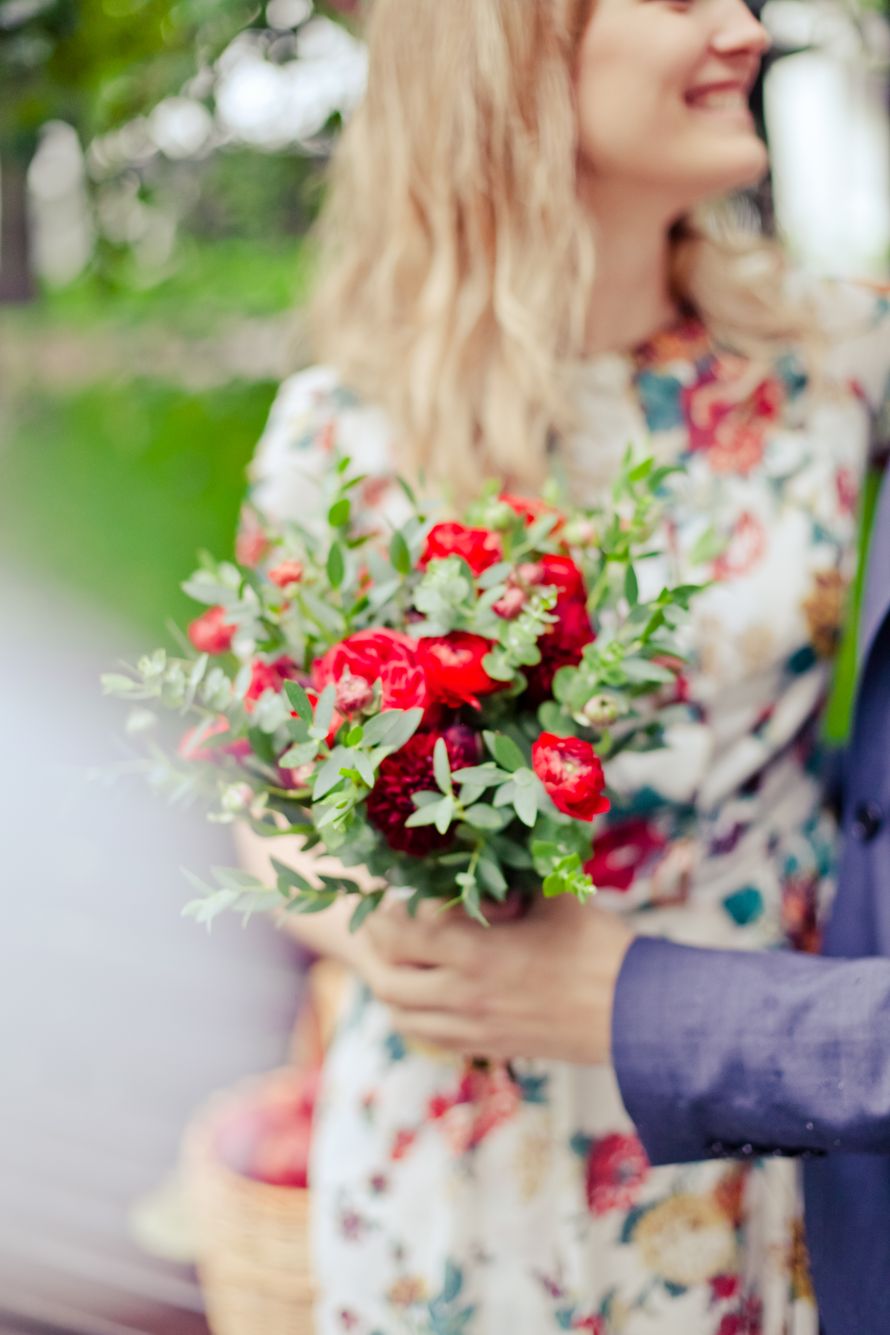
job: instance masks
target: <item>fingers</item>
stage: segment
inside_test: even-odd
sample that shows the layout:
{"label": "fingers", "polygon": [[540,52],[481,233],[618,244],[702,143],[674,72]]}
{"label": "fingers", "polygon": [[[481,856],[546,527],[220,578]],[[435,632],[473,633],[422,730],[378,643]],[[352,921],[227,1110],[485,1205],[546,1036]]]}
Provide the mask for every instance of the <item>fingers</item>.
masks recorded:
{"label": "fingers", "polygon": [[495,1051],[492,1041],[477,1021],[459,1015],[434,1011],[403,1010],[394,1007],[391,1012],[394,1028],[407,1039],[426,1044],[449,1051],[475,1057],[497,1057],[502,1055]]}
{"label": "fingers", "polygon": [[389,965],[382,961],[371,971],[368,981],[377,999],[393,1009],[408,1011],[444,1011],[472,1009],[467,1003],[467,982],[446,968]]}
{"label": "fingers", "polygon": [[442,912],[441,906],[423,902],[416,917],[411,917],[402,902],[384,902],[383,906],[369,918],[365,926],[374,947],[382,958],[391,964],[408,964],[460,968],[473,967],[478,954],[480,934],[486,930],[455,913]]}

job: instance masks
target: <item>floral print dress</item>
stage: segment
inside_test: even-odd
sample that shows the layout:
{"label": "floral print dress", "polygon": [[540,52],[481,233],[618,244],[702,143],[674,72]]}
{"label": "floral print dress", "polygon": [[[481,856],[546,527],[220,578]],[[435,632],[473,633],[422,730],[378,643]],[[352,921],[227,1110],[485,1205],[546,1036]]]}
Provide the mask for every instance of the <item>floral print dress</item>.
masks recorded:
{"label": "floral print dress", "polygon": [[[630,440],[647,442],[660,460],[683,464],[672,492],[661,558],[648,566],[653,583],[667,571],[714,585],[697,601],[690,632],[693,666],[668,710],[665,749],[617,758],[609,770],[614,809],[599,823],[595,875],[602,905],[628,917],[636,931],[720,947],[818,949],[820,919],[832,892],[836,830],[821,803],[818,730],[847,589],[854,574],[859,490],[888,390],[890,314],[887,301],[851,288],[825,289],[829,352],[818,379],[810,380],[793,351],[764,372],[716,344],[696,318],[683,319],[631,354],[601,357],[581,369],[585,432],[559,445],[554,461],[577,496],[598,497]],[[621,1335],[816,1335],[818,1322],[810,1290],[794,1161],[776,1158],[651,1167],[623,1106],[612,1069],[522,1060],[512,1080],[502,1069],[480,1070],[404,1043],[383,1007],[358,987],[329,1057],[313,1157],[319,1335],[545,1335],[566,1330]],[[361,500],[371,511],[398,516],[400,494],[390,483],[391,435],[382,413],[351,398],[328,368],[313,368],[284,383],[253,466],[253,501],[271,516],[307,516],[335,443],[370,475]]]}

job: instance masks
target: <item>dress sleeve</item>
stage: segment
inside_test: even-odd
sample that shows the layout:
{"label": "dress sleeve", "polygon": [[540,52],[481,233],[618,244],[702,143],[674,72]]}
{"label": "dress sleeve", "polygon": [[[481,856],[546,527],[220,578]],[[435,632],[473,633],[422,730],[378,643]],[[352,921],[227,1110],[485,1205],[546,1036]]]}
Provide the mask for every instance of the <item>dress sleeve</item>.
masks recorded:
{"label": "dress sleeve", "polygon": [[401,523],[408,512],[403,496],[395,481],[391,428],[382,410],[364,403],[342,385],[334,368],[318,365],[288,377],[279,388],[249,468],[245,512],[258,511],[271,523],[297,522],[310,529],[322,524],[326,480],[337,460],[344,456],[350,458],[353,470],[366,478],[355,494],[363,525],[373,530]]}

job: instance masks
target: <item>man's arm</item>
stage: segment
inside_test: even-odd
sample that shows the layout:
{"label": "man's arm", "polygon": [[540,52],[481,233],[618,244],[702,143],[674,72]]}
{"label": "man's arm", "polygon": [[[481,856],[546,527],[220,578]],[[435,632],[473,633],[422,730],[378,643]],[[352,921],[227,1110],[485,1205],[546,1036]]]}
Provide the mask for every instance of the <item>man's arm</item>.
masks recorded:
{"label": "man's arm", "polygon": [[653,1163],[682,1162],[720,1156],[771,1153],[808,1155],[836,1151],[890,1153],[890,959],[832,960],[780,951],[750,953],[692,948],[639,937],[627,951],[618,979],[613,1010],[612,1055],[625,1104]]}

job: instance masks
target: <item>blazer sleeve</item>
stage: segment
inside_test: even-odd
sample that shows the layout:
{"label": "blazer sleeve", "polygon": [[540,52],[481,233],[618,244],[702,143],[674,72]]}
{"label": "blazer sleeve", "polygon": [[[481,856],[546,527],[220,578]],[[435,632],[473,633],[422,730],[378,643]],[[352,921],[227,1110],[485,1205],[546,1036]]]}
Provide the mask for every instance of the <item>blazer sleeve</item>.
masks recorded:
{"label": "blazer sleeve", "polygon": [[750,952],[709,950],[641,937],[631,946],[619,977],[613,1012],[613,1058],[623,1100],[653,1164],[722,1157],[772,1154],[810,1156],[834,1151],[890,1153],[890,959],[834,960],[784,951]]}

